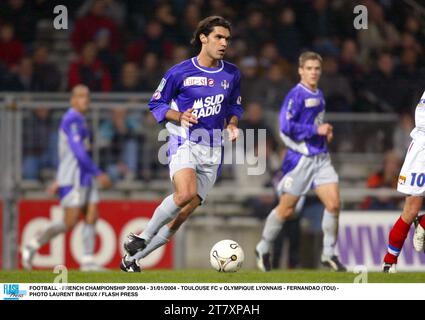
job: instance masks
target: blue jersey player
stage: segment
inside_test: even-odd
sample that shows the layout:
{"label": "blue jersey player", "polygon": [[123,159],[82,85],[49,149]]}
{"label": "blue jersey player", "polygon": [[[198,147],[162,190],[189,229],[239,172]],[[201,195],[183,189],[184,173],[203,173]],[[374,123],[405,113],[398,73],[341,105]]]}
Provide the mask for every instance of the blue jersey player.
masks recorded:
{"label": "blue jersey player", "polygon": [[213,186],[219,173],[222,156],[222,131],[226,127],[231,142],[238,137],[238,120],[242,114],[240,91],[240,72],[236,66],[223,60],[230,37],[231,27],[229,22],[218,16],[210,16],[200,22],[191,42],[201,49],[198,55],[173,67],[167,72],[154,93],[149,105],[151,111],[158,122],[165,122],[170,135],[168,148],[170,176],[175,192],[165,198],[155,211],[145,229],[140,235],[130,234],[124,246],[127,253],[121,261],[121,270],[128,272],[140,272],[139,260],[166,243],[185,220],[206,198],[209,191]]}
{"label": "blue jersey player", "polygon": [[333,129],[331,125],[323,122],[325,110],[325,101],[322,91],[317,88],[321,73],[322,58],[315,52],[304,52],[299,59],[299,73],[301,80],[288,94],[283,103],[279,117],[281,138],[288,147],[288,151],[283,162],[282,169],[283,176],[277,186],[277,191],[280,196],[279,204],[271,211],[266,220],[261,239],[256,248],[257,264],[262,271],[267,271],[271,270],[270,255],[271,247],[285,220],[294,214],[297,201],[312,188],[325,206],[322,222],[322,227],[324,235],[321,261],[323,265],[335,271],[346,271],[345,267],[340,262],[334,251],[337,239],[340,204],[338,181],[338,177],[332,165],[326,144],[333,139]]}
{"label": "blue jersey player", "polygon": [[84,252],[81,261],[81,269],[87,271],[97,270],[98,266],[94,262],[93,258],[95,242],[95,224],[98,217],[97,205],[99,197],[94,179],[103,187],[109,187],[111,183],[109,177],[100,170],[92,160],[89,154],[90,146],[90,135],[84,114],[88,111],[90,101],[89,90],[85,85],[77,85],[72,89],[71,100],[71,108],[63,115],[59,130],[59,164],[56,181],[51,188],[51,193],[59,192],[60,202],[65,212],[64,221],[53,222],[40,234],[24,246],[22,253],[23,266],[27,269],[31,269],[34,256],[38,249],[56,236],[69,230],[77,224],[81,212],[85,217],[83,232],[83,242]]}

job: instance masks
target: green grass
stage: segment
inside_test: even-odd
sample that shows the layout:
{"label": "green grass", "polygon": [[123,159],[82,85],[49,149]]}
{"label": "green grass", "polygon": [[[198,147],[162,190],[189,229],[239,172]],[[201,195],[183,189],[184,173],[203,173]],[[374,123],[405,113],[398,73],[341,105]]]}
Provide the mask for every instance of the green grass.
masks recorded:
{"label": "green grass", "polygon": [[[90,272],[68,271],[68,282],[73,283],[224,283],[228,282],[233,283],[353,283],[357,275],[351,272],[343,273],[336,273],[332,272],[307,270],[302,271],[298,270],[294,271],[281,270],[264,273],[252,270],[242,270],[236,273],[219,273],[213,270],[197,269],[188,269],[184,270],[148,270],[141,273],[124,273],[118,270],[114,270],[103,272]],[[0,283],[52,283],[58,275],[50,271],[34,271],[30,272],[22,271],[0,271]],[[425,283],[425,273],[402,272],[395,274],[387,274],[372,272],[368,274],[368,282],[373,283]]]}

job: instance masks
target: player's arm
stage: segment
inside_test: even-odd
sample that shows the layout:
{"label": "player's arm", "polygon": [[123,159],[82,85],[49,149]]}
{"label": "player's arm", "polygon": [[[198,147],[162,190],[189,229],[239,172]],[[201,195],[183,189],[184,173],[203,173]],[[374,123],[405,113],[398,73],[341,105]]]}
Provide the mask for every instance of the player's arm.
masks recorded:
{"label": "player's arm", "polygon": [[240,85],[240,78],[241,78],[239,70],[237,70],[233,83],[232,90],[229,97],[229,103],[226,116],[227,126],[226,128],[229,134],[229,140],[232,141],[236,139],[239,135],[238,123],[243,114],[243,108],[241,104]]}
{"label": "player's arm", "polygon": [[301,141],[312,137],[316,135],[328,136],[332,131],[332,126],[329,124],[323,124],[318,126],[314,124],[306,124],[297,122],[301,112],[302,104],[295,96],[288,95],[283,103],[282,108],[280,115],[280,127],[283,133],[288,136],[295,141]]}
{"label": "player's arm", "polygon": [[105,187],[109,187],[111,184],[109,177],[100,170],[94,162],[93,162],[84,145],[84,142],[81,136],[81,124],[77,121],[71,121],[64,125],[64,131],[67,137],[68,143],[72,152],[76,158],[80,166],[89,172],[96,176],[97,179],[101,186]]}

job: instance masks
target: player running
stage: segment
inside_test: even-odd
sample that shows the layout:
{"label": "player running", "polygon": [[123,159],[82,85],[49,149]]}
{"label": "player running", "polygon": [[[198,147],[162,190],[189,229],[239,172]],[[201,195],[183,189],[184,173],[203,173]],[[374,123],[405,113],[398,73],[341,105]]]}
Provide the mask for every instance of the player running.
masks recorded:
{"label": "player running", "polygon": [[338,222],[340,210],[340,203],[338,181],[338,176],[332,165],[327,146],[333,137],[333,127],[328,123],[323,123],[325,108],[325,100],[322,92],[318,87],[322,66],[322,59],[319,54],[312,52],[305,52],[299,56],[299,73],[301,80],[288,94],[283,103],[279,118],[280,122],[281,138],[289,149],[283,162],[282,169],[283,176],[277,186],[277,191],[280,196],[279,204],[271,211],[266,220],[261,239],[256,248],[257,264],[262,271],[271,271],[270,253],[272,244],[282,227],[284,221],[294,214],[296,205],[301,196],[313,188],[325,207],[322,220],[323,237],[323,251],[321,257],[321,264],[335,271],[346,271],[346,267],[342,265],[335,253],[338,231]]}
{"label": "player running", "polygon": [[413,244],[416,251],[420,252],[424,252],[425,231],[425,218],[418,215],[423,203],[423,196],[425,192],[425,166],[424,162],[425,152],[424,148],[425,144],[425,91],[415,110],[415,127],[410,134],[413,139],[408,149],[399,177],[397,190],[406,195],[403,211],[399,219],[397,220],[389,234],[389,240],[387,252],[385,256],[382,271],[386,273],[395,273],[398,258],[411,226],[415,220],[415,232],[413,240]]}
{"label": "player running", "polygon": [[201,49],[198,55],[171,68],[162,79],[149,104],[150,109],[158,123],[165,122],[170,135],[168,148],[170,176],[174,187],[174,193],[165,198],[155,211],[144,231],[140,235],[130,234],[124,245],[127,254],[123,257],[120,267],[124,272],[141,272],[138,260],[145,257],[152,251],[168,242],[171,237],[192,212],[202,203],[213,186],[219,173],[222,159],[222,132],[225,125],[229,135],[229,140],[233,142],[238,136],[238,121],[242,114],[240,91],[240,72],[236,66],[223,60],[230,38],[231,24],[220,16],[210,16],[199,22],[191,43]]}
{"label": "player running", "polygon": [[72,90],[70,102],[72,107],[63,115],[59,131],[59,164],[56,181],[50,188],[51,193],[58,191],[61,205],[65,212],[64,221],[53,222],[39,235],[22,248],[22,263],[25,269],[31,270],[33,258],[37,250],[56,236],[69,230],[77,224],[80,214],[84,214],[83,240],[84,252],[81,263],[81,270],[88,271],[100,269],[94,262],[93,258],[95,242],[95,224],[98,217],[97,205],[99,198],[94,179],[103,187],[109,187],[111,183],[109,177],[100,171],[89,156],[90,144],[90,136],[84,113],[88,111],[90,100],[88,87],[81,85],[77,85]]}

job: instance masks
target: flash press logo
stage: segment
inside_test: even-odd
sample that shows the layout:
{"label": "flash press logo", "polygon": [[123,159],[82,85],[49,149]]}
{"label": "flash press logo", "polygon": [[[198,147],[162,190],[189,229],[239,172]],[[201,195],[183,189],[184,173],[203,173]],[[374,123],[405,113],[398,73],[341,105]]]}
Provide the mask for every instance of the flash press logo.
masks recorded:
{"label": "flash press logo", "polygon": [[19,300],[19,299],[24,297],[27,293],[27,291],[25,290],[20,290],[19,285],[20,284],[5,284],[3,285],[4,289],[4,300]]}

